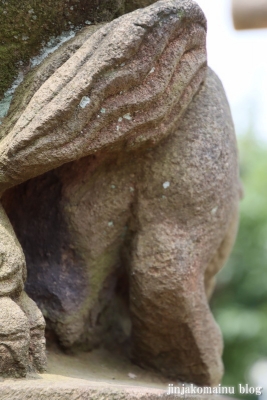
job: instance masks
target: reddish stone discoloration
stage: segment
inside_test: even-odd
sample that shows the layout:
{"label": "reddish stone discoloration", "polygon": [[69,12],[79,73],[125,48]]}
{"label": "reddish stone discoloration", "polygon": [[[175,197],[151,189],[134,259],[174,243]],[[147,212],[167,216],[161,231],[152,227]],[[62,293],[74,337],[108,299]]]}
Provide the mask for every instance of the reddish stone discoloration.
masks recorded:
{"label": "reddish stone discoloration", "polygon": [[[206,66],[205,35],[206,22],[202,11],[192,2],[166,2],[162,1],[143,10],[139,10],[118,19],[100,28],[64,63],[49,77],[35,93],[10,131],[0,144],[0,151],[2,163],[0,170],[2,190],[66,163],[101,150],[106,147],[108,151],[121,150],[125,147],[135,147],[138,143],[150,140],[152,145],[156,143],[172,131],[204,79]],[[83,106],[85,97],[87,105]]]}
{"label": "reddish stone discoloration", "polygon": [[[213,277],[228,255],[235,236],[239,191],[236,145],[231,116],[222,86],[215,74],[206,68],[205,36],[205,18],[194,1],[161,1],[146,9],[137,11],[100,28],[79,48],[74,46],[67,61],[62,51],[53,56],[54,69],[49,72],[45,65],[40,67],[47,79],[35,78],[35,93],[32,98],[27,97],[19,112],[14,112],[4,129],[7,134],[1,143],[1,184],[3,190],[32,178],[4,194],[4,205],[24,250],[29,270],[29,276],[26,287],[46,316],[49,325],[64,347],[72,348],[79,346],[91,348],[110,340],[109,335],[118,340],[125,340],[129,334],[129,318],[132,324],[132,358],[141,365],[159,370],[168,377],[204,385],[218,385],[222,374],[221,354],[222,348],[221,335],[209,309],[206,294],[212,291]],[[120,279],[129,288],[128,311],[117,291]]]}

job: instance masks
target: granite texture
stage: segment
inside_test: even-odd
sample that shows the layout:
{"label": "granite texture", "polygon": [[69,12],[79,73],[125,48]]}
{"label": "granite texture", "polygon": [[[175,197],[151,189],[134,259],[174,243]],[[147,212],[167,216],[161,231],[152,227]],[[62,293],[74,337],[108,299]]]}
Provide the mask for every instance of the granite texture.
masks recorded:
{"label": "granite texture", "polygon": [[[209,308],[208,301],[214,286],[214,276],[226,261],[234,241],[238,219],[239,184],[236,143],[231,115],[222,85],[216,75],[207,67],[205,42],[206,34],[206,19],[197,4],[190,0],[166,0],[132,12],[107,23],[86,28],[47,58],[41,65],[30,72],[16,92],[9,114],[1,126],[0,159],[0,188],[3,206],[0,219],[1,251],[3,259],[0,269],[0,302],[4,302],[0,316],[0,350],[3,355],[0,367],[1,375],[25,376],[28,371],[44,371],[46,363],[43,316],[28,295],[35,300],[47,321],[47,337],[69,350],[90,350],[101,345],[111,347],[115,344],[125,350],[134,362],[145,368],[157,370],[166,377],[200,385],[218,385],[223,374],[221,334]],[[27,281],[24,253],[28,269]],[[24,281],[28,296],[23,290]]]}
{"label": "granite texture", "polygon": [[19,7],[17,0],[0,1],[0,63],[1,67],[0,90],[0,99],[16,77],[18,73],[25,73],[31,66],[31,59],[38,54],[47,45],[52,46],[58,43],[57,37],[61,35],[65,36],[88,24],[93,24],[103,22],[107,22],[127,12],[132,11],[140,7],[144,7],[154,2],[154,0],[49,0],[45,1],[39,0],[20,0]]}
{"label": "granite texture", "polygon": [[[31,400],[35,399],[46,400],[50,398],[54,400],[125,400],[171,400],[182,398],[175,395],[168,395],[167,393],[169,382],[163,378],[158,374],[145,371],[126,360],[124,358],[102,350],[98,350],[88,353],[82,353],[74,355],[66,355],[55,349],[49,349],[48,358],[48,369],[47,373],[40,375],[32,374],[28,374],[26,379],[19,379],[15,380],[7,379],[0,381],[0,386],[1,400]],[[212,400],[215,397],[211,395],[197,395],[189,396],[187,395],[182,397],[184,399]],[[175,383],[174,387],[180,387],[182,391],[182,384]],[[216,396],[216,400],[223,400],[223,397]]]}

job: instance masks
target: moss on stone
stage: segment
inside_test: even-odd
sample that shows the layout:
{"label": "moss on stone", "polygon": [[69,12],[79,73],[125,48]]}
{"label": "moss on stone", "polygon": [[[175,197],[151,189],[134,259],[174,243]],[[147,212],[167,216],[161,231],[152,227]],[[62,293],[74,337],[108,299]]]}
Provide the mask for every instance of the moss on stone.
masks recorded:
{"label": "moss on stone", "polygon": [[12,46],[7,47],[7,46],[0,45],[0,61],[1,69],[0,90],[0,96],[2,95],[3,91],[7,89],[10,83],[14,78],[16,71],[16,67],[12,62],[12,57],[10,57],[10,53],[12,53],[16,50],[15,46],[10,45]]}
{"label": "moss on stone", "polygon": [[95,23],[105,21],[109,21],[125,12],[131,11],[141,6],[155,2],[152,0],[126,0],[126,8],[125,5],[125,0],[51,0],[44,1],[40,0],[20,0],[19,6],[17,0],[0,0],[0,100],[4,93],[11,85],[19,70],[27,71],[29,67],[29,62],[30,58],[38,54],[42,46],[46,44],[51,37],[60,35],[63,32],[78,26],[82,26],[88,21]]}
{"label": "moss on stone", "polygon": [[143,8],[148,6],[154,3],[155,3],[156,0],[125,0],[125,7],[124,12],[126,13],[131,12],[138,8]]}

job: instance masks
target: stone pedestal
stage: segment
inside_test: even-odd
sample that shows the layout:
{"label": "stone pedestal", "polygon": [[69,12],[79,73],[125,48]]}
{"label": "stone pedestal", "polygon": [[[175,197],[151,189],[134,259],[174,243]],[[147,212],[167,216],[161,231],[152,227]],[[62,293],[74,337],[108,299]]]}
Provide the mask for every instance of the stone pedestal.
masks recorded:
{"label": "stone pedestal", "polygon": [[[133,400],[176,399],[179,397],[172,395],[167,395],[167,389],[170,382],[159,375],[155,373],[146,371],[132,364],[122,356],[116,355],[104,350],[96,350],[92,352],[70,355],[63,354],[58,349],[48,350],[48,369],[47,373],[41,375],[29,374],[26,379],[8,379],[0,381],[0,396],[1,400],[92,400]],[[209,396],[205,396],[197,395],[198,400],[211,398]],[[175,386],[179,384],[174,382]],[[219,396],[215,397],[220,400]]]}

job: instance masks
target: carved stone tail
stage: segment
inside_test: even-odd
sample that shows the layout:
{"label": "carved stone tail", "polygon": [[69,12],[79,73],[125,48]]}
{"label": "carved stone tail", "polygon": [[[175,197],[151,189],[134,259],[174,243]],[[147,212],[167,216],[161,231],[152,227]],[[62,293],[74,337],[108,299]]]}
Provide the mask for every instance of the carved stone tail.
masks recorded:
{"label": "carved stone tail", "polygon": [[64,63],[46,80],[32,97],[13,128],[0,144],[0,187],[1,191],[68,162],[96,152],[103,149],[110,151],[121,148],[130,150],[145,143],[153,145],[172,132],[177,126],[179,120],[198,89],[205,76],[206,70],[206,52],[205,48],[206,22],[204,15],[194,1],[169,0],[158,2],[151,6],[123,16],[99,29]]}

